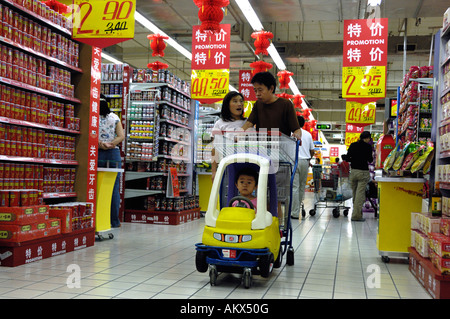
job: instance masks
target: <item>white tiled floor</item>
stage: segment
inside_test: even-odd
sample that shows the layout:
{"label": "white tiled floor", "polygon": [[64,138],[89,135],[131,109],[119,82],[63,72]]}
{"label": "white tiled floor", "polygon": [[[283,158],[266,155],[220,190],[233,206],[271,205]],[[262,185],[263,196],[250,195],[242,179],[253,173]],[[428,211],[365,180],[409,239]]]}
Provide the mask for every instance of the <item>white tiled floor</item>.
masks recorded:
{"label": "white tiled floor", "polygon": [[[208,274],[196,272],[194,261],[195,251],[194,244],[200,241],[204,223],[203,219],[177,226],[147,225],[124,223],[115,239],[95,243],[93,247],[12,268],[0,267],[0,298],[51,299],[136,298],[171,299],[208,298],[229,299],[276,299],[318,298],[325,299],[403,299],[407,298],[430,299],[429,295],[409,272],[407,261],[392,259],[388,265],[382,262],[376,247],[377,221],[372,214],[365,214],[366,222],[351,222],[348,217],[332,218],[331,209],[323,209],[313,217],[308,216],[299,220],[293,220],[295,259],[295,266],[286,266],[284,262],[281,268],[275,269],[269,278],[265,279],[255,275],[251,289],[245,289],[241,284],[241,275],[219,274],[217,286],[210,286]],[[81,272],[81,288],[69,288],[66,282],[70,274],[66,268],[72,264],[79,265]],[[373,270],[367,268],[376,265],[380,270],[380,288],[371,288]],[[311,206],[313,194],[308,192],[305,200],[307,211]]]}

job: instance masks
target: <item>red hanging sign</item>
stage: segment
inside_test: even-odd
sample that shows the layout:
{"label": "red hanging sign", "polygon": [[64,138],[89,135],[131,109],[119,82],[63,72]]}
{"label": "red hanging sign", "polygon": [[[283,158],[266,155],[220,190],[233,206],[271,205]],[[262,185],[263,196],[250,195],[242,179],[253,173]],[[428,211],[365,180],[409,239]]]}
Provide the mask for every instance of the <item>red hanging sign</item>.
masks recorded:
{"label": "red hanging sign", "polygon": [[99,115],[101,72],[101,49],[97,47],[93,47],[92,50],[91,75],[90,104],[89,136],[88,141],[88,157],[87,202],[91,202],[94,208],[92,212],[96,212],[96,205],[97,173],[98,145],[98,133]]}
{"label": "red hanging sign", "polygon": [[251,83],[252,76],[252,70],[239,70],[239,91],[244,97],[245,101],[256,101],[256,96],[254,91],[253,86]]}

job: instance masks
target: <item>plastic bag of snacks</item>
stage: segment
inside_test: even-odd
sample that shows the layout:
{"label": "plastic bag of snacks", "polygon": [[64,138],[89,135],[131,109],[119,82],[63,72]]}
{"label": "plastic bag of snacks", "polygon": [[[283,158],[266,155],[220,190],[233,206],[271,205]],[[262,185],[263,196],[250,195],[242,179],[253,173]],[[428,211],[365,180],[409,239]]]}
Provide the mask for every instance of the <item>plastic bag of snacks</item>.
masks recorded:
{"label": "plastic bag of snacks", "polygon": [[433,145],[430,141],[422,151],[422,153],[418,158],[413,164],[411,167],[411,172],[414,173],[418,171],[423,168],[426,163],[427,163],[426,171],[428,172],[429,168],[432,158],[434,155],[434,149]]}
{"label": "plastic bag of snacks", "polygon": [[410,150],[410,147],[411,143],[406,143],[403,148],[398,154],[396,158],[392,167],[394,170],[398,170],[401,168],[403,161],[403,160]]}
{"label": "plastic bag of snacks", "polygon": [[397,152],[399,146],[397,145],[388,155],[385,160],[383,166],[385,172],[389,172],[387,171],[391,168],[395,161],[397,154],[398,150]]}
{"label": "plastic bag of snacks", "polygon": [[422,150],[427,146],[423,145],[419,146],[420,145],[413,144],[413,148],[410,152],[405,158],[402,165],[401,170],[409,170],[414,162],[417,160],[421,153],[421,149]]}

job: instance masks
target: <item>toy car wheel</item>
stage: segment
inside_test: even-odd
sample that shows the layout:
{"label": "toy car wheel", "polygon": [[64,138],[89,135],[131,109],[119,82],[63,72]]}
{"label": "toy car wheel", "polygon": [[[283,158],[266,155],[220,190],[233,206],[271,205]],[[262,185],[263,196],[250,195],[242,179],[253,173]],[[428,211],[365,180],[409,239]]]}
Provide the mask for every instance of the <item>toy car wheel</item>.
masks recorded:
{"label": "toy car wheel", "polygon": [[345,209],[343,213],[345,217],[347,217],[349,212],[349,209]]}
{"label": "toy car wheel", "polygon": [[287,252],[287,259],[286,261],[287,265],[291,266],[294,265],[294,249],[291,247],[290,247]]}
{"label": "toy car wheel", "polygon": [[302,217],[305,217],[306,216],[306,212],[304,208],[302,208]]}
{"label": "toy car wheel", "polygon": [[196,266],[197,271],[205,273],[208,269],[208,265],[206,261],[206,252],[202,251],[197,251],[195,260]]}
{"label": "toy car wheel", "polygon": [[215,266],[211,266],[210,269],[209,274],[210,280],[210,284],[211,286],[215,286],[217,281],[218,273],[217,268]]}
{"label": "toy car wheel", "polygon": [[252,283],[252,273],[250,268],[245,268],[244,271],[242,280],[243,282],[244,287],[247,289],[251,287]]}
{"label": "toy car wheel", "polygon": [[259,260],[259,266],[260,274],[263,278],[267,278],[269,276],[273,269],[274,263],[274,257],[272,253],[269,255],[265,255],[260,257]]}
{"label": "toy car wheel", "polygon": [[315,209],[311,209],[309,212],[310,217],[311,216],[314,216],[316,214],[316,210]]}
{"label": "toy car wheel", "polygon": [[340,216],[339,210],[338,208],[334,208],[332,212],[333,216],[334,217],[336,218]]}
{"label": "toy car wheel", "polygon": [[279,252],[277,258],[274,263],[274,268],[280,268],[282,263],[283,254],[281,245],[280,243],[280,247]]}

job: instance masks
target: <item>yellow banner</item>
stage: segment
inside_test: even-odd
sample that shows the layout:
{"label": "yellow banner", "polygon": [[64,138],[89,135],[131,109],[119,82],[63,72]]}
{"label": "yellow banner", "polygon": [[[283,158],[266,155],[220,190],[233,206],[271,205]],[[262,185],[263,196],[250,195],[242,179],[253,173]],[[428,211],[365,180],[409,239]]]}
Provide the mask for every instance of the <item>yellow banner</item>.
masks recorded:
{"label": "yellow banner", "polygon": [[386,94],[386,66],[354,66],[352,67],[343,67],[342,76],[342,98],[384,98]]}
{"label": "yellow banner", "polygon": [[345,145],[348,147],[353,143],[358,141],[361,134],[361,133],[346,132],[345,139]]}
{"label": "yellow banner", "polygon": [[210,70],[192,70],[191,77],[191,98],[208,103],[214,100],[218,101],[223,99],[229,90],[229,69],[212,69]]}
{"label": "yellow banner", "polygon": [[74,0],[73,7],[73,38],[134,38],[136,0]]}
{"label": "yellow banner", "polygon": [[346,101],[346,123],[357,124],[374,124],[376,116],[376,102],[371,102],[363,104],[358,102],[352,101]]}

